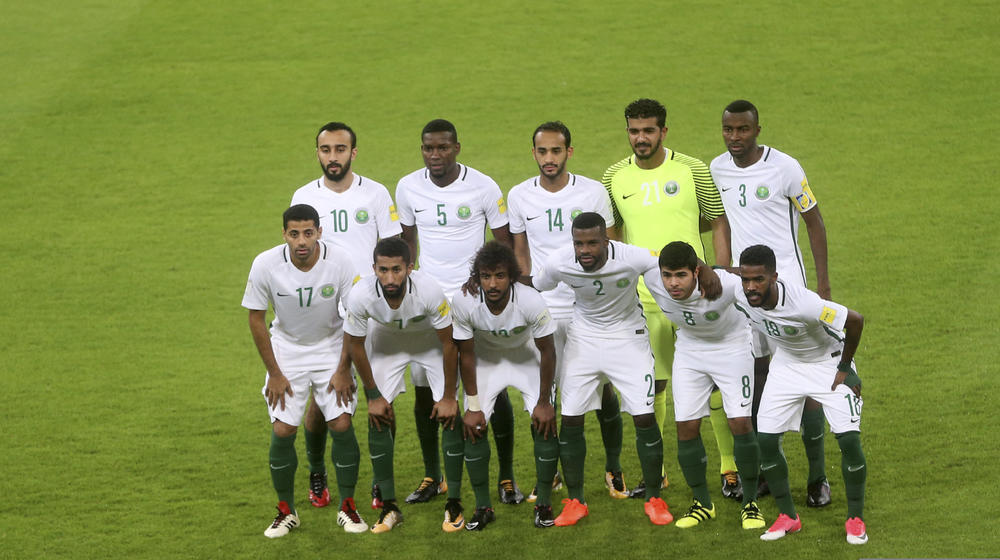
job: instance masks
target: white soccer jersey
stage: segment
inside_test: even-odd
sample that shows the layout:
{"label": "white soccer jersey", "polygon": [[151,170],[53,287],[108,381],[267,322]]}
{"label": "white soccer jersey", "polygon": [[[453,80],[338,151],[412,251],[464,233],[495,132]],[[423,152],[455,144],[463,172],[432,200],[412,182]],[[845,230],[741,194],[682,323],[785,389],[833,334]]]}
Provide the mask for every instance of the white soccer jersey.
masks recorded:
{"label": "white soccer jersey", "polygon": [[[614,227],[614,219],[608,194],[601,183],[579,175],[569,174],[569,183],[557,192],[549,192],[540,185],[538,176],[524,181],[511,189],[507,197],[511,233],[526,233],[531,257],[532,270],[539,270],[559,251],[572,244],[572,220],[581,212],[597,212],[605,218],[608,227]],[[574,298],[572,290],[561,282],[557,288],[542,294],[553,316],[558,319],[571,317]]]}
{"label": "white soccer jersey", "polygon": [[266,310],[269,304],[274,308],[275,316],[270,328],[272,345],[280,367],[292,371],[334,369],[339,361],[343,335],[343,322],[338,313],[338,303],[350,292],[357,275],[349,255],[321,240],[317,245],[319,259],[309,271],[301,271],[292,263],[287,244],[277,246],[258,255],[253,262],[241,306],[251,310]]}
{"label": "white soccer jersey", "polygon": [[498,315],[494,315],[488,307],[482,292],[466,295],[457,294],[453,301],[453,339],[458,340],[475,339],[476,354],[491,355],[495,359],[501,358],[507,351],[527,347],[534,349],[533,340],[554,334],[556,326],[540,294],[527,286],[512,284],[509,301],[504,310]]}
{"label": "white soccer jersey", "polygon": [[575,301],[573,320],[570,326],[570,332],[602,338],[632,337],[645,332],[646,323],[636,289],[638,278],[652,268],[657,268],[657,258],[647,249],[615,241],[609,241],[607,262],[597,271],[586,272],[576,260],[575,253],[571,246],[556,254],[532,279],[533,286],[542,291],[554,289],[561,280],[574,291]]}
{"label": "white soccer jersey", "polygon": [[824,300],[816,293],[803,287],[786,283],[779,279],[773,288],[778,292],[777,306],[770,310],[749,306],[741,286],[735,292],[737,297],[735,305],[750,319],[752,327],[765,334],[776,345],[775,361],[783,352],[793,361],[811,363],[828,361],[839,356],[843,348],[843,331],[848,312],[847,308],[835,302]]}
{"label": "white soccer jersey", "polygon": [[731,228],[731,241],[734,265],[738,265],[739,255],[749,246],[760,244],[770,247],[776,255],[779,278],[806,286],[804,265],[797,241],[800,213],[810,210],[817,204],[801,165],[793,158],[771,147],[764,146],[763,156],[755,163],[745,168],[738,167],[728,151],[715,158],[710,165],[712,177],[719,190]]}
{"label": "white soccer jersey", "polygon": [[717,270],[723,289],[722,295],[715,300],[710,300],[702,296],[697,287],[686,300],[674,300],[663,286],[659,268],[646,272],[644,276],[645,284],[661,309],[677,327],[676,350],[717,349],[721,347],[749,348],[750,340],[750,332],[746,317],[735,308],[736,291],[742,289],[741,279],[723,270]]}
{"label": "white soccer jersey", "polygon": [[422,168],[400,179],[395,190],[401,224],[418,227],[420,269],[435,279],[450,298],[469,277],[471,263],[476,252],[485,242],[485,227],[498,228],[508,224],[504,199],[499,187],[490,177],[470,167],[459,164],[459,177],[446,187],[439,187],[432,182],[427,169]]}
{"label": "white soccer jersey", "polygon": [[450,306],[439,285],[428,275],[420,271],[412,271],[404,288],[405,295],[398,309],[392,309],[386,301],[375,275],[362,278],[346,300],[347,319],[344,324],[344,330],[350,335],[360,337],[368,335],[369,319],[373,319],[373,328],[392,331],[397,333],[412,332],[423,332],[445,328],[452,323]]}
{"label": "white soccer jersey", "polygon": [[325,186],[321,177],[297,189],[293,195],[290,205],[307,204],[316,209],[319,214],[323,240],[344,250],[351,256],[358,274],[372,275],[373,251],[378,239],[395,236],[401,233],[398,214],[388,191],[384,185],[355,173],[352,185],[342,193],[335,192]]}

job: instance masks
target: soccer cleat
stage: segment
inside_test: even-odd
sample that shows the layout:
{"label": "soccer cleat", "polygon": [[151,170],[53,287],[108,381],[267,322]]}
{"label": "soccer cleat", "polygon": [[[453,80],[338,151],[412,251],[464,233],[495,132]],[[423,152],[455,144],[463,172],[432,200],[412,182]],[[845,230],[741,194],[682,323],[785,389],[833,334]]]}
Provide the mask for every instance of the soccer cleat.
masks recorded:
{"label": "soccer cleat", "polygon": [[615,472],[607,471],[605,474],[605,483],[611,497],[617,499],[625,499],[629,497],[629,493],[625,485],[622,472],[620,471]]}
{"label": "soccer cleat", "polygon": [[743,506],[741,513],[741,521],[743,529],[757,529],[765,527],[766,523],[764,518],[759,509],[757,503],[752,501]]}
{"label": "soccer cleat", "polygon": [[589,509],[587,505],[576,499],[563,499],[564,508],[560,514],[554,521],[555,526],[568,526],[575,525],[581,519],[589,514]]}
{"label": "soccer cleat", "polygon": [[371,527],[371,533],[384,533],[390,531],[397,525],[402,523],[403,519],[402,515],[394,501],[385,501],[376,524]]}
{"label": "soccer cleat", "polygon": [[[654,525],[666,525],[672,522],[674,518],[669,511],[668,506],[662,498],[656,497],[648,499],[644,506],[644,511]],[[713,515],[714,517],[714,508]]]}
{"label": "soccer cleat", "polygon": [[374,510],[378,510],[382,509],[383,503],[381,491],[377,484],[373,484],[371,491],[372,502],[371,503],[371,508]]}
{"label": "soccer cleat", "polygon": [[548,528],[554,526],[554,518],[552,508],[550,505],[536,505],[534,508],[534,524],[536,528]]}
{"label": "soccer cleat", "polygon": [[831,504],[831,495],[829,481],[825,478],[815,483],[807,485],[807,496],[806,505],[809,507],[823,507]]}
{"label": "soccer cleat", "polygon": [[770,489],[768,484],[765,478],[761,476],[758,483],[758,492],[757,494],[758,498],[766,496],[770,494]]}
{"label": "soccer cleat", "polygon": [[310,486],[309,501],[315,507],[326,507],[331,501],[327,483],[327,473],[310,472]]}
{"label": "soccer cleat", "polygon": [[[628,497],[638,499],[644,499],[646,491],[646,485],[644,480],[640,480],[640,481],[629,493]],[[669,485],[667,478],[664,476],[661,483],[661,489],[665,488]]]}
{"label": "soccer cleat", "polygon": [[783,538],[786,534],[800,531],[802,526],[798,515],[793,519],[786,514],[782,513],[767,531],[760,536],[760,539],[766,541],[773,541]]}
{"label": "soccer cleat", "polygon": [[454,498],[449,498],[446,503],[444,520],[442,524],[442,529],[446,532],[455,532],[459,531],[465,526],[465,522],[463,514],[463,508],[460,499]]}
{"label": "soccer cleat", "polygon": [[299,526],[299,519],[296,513],[292,512],[286,501],[280,501],[277,505],[278,513],[269,527],[265,530],[264,535],[269,538],[276,538],[285,536],[294,528]]}
{"label": "soccer cleat", "polygon": [[737,501],[742,501],[743,495],[742,480],[738,472],[734,471],[728,471],[725,473],[721,474],[722,484],[722,495],[727,498]]}
{"label": "soccer cleat", "polygon": [[508,480],[503,480],[498,483],[498,493],[501,503],[514,505],[519,504],[525,500],[525,496],[513,480],[507,479]]}
{"label": "soccer cleat", "polygon": [[340,510],[337,516],[337,521],[338,525],[342,526],[347,533],[362,533],[368,530],[369,528],[365,521],[361,518],[357,511],[355,503],[353,498],[345,498],[342,502]]}
{"label": "soccer cleat", "polygon": [[[553,492],[557,491],[561,489],[563,485],[560,473],[557,471],[554,477],[552,485],[552,490]],[[537,499],[537,484],[528,496],[525,501],[530,503],[534,503]]]}
{"label": "soccer cleat", "polygon": [[694,500],[688,511],[682,517],[678,519],[674,526],[681,528],[690,528],[694,527],[702,522],[716,517],[715,506],[713,504],[711,509],[705,508],[698,500]]}
{"label": "soccer cleat", "polygon": [[846,539],[849,544],[860,545],[864,544],[868,542],[868,537],[866,531],[866,526],[863,520],[858,517],[854,517],[847,520],[845,524],[846,534]]}
{"label": "soccer cleat", "polygon": [[477,507],[471,520],[466,523],[465,529],[471,531],[482,531],[490,523],[495,520],[495,513],[493,508],[484,506],[482,507]]}
{"label": "soccer cleat", "polygon": [[432,498],[437,495],[447,491],[447,484],[443,481],[439,482],[430,477],[424,477],[415,491],[410,494],[405,500],[408,504],[423,503],[427,502]]}

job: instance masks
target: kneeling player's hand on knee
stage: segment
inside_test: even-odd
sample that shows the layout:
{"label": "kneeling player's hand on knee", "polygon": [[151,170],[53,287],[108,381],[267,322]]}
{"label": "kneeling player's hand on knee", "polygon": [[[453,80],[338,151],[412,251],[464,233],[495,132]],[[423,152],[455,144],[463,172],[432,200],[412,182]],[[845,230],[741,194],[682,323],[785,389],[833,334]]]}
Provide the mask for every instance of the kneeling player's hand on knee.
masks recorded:
{"label": "kneeling player's hand on knee", "polygon": [[346,406],[353,400],[356,389],[356,385],[353,378],[350,374],[349,370],[344,370],[338,369],[332,376],[327,388],[327,392],[336,392],[336,402],[338,406]]}
{"label": "kneeling player's hand on knee", "polygon": [[381,396],[376,398],[368,400],[368,411],[370,424],[380,429],[382,425],[390,426],[394,415],[391,403]]}
{"label": "kneeling player's hand on knee", "polygon": [[445,397],[435,403],[431,413],[431,418],[435,418],[440,422],[448,429],[453,428],[456,417],[458,413],[458,404],[456,399]]}
{"label": "kneeling player's hand on knee", "polygon": [[480,409],[479,411],[466,411],[463,417],[463,426],[465,437],[475,442],[481,436],[486,428],[486,417]]}
{"label": "kneeling player's hand on knee", "polygon": [[294,393],[288,380],[281,372],[272,375],[268,374],[266,389],[266,397],[270,408],[274,409],[280,404],[281,410],[285,410],[285,395],[294,396]]}
{"label": "kneeling player's hand on knee", "polygon": [[550,436],[556,436],[555,408],[550,402],[541,402],[536,405],[531,416],[533,425],[536,431],[546,439]]}

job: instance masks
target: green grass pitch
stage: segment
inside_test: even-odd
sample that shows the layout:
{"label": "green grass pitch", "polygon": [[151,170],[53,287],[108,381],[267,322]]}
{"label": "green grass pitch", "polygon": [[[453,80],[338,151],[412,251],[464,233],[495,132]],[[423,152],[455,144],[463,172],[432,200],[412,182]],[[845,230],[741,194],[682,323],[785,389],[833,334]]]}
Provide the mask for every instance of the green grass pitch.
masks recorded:
{"label": "green grass pitch", "polygon": [[[742,7],[727,2],[671,3],[463,3],[438,0],[416,3],[56,1],[2,2],[0,25],[0,191],[2,414],[0,557],[311,557],[349,551],[354,557],[507,556],[747,558],[967,557],[998,555],[995,415],[998,403],[997,300],[996,163],[988,142],[995,131],[1000,41],[994,4],[847,0],[822,8],[785,0]],[[403,508],[407,522],[389,535],[346,535],[335,525],[335,509],[315,510],[306,504],[307,470],[300,436],[298,488],[302,528],[273,542],[260,534],[273,516],[274,497],[266,469],[268,423],[259,390],[264,375],[239,305],[252,257],[280,241],[280,214],[295,188],[318,176],[312,136],[323,122],[343,119],[360,135],[355,170],[389,185],[420,165],[419,130],[430,118],[447,117],[457,125],[463,148],[461,160],[493,176],[504,189],[537,172],[529,152],[531,130],[542,121],[560,118],[572,129],[576,150],[570,169],[593,178],[628,152],[621,112],[629,100],[655,96],[668,106],[668,146],[707,161],[723,150],[719,122],[722,106],[746,97],[761,108],[762,141],[797,156],[809,175],[828,226],[833,297],[868,318],[858,358],[866,399],[863,441],[870,466],[866,514],[871,542],[852,549],[843,540],[844,499],[836,443],[828,437],[826,451],[835,504],[819,512],[801,507],[804,533],[770,544],[738,528],[737,504],[719,499],[719,519],[691,531],[649,525],[638,501],[611,501],[601,487],[602,450],[592,416],[586,490],[592,515],[577,527],[539,531],[531,526],[530,506],[498,506],[498,521],[482,534],[442,534],[442,501]],[[408,394],[398,402],[397,486],[407,492],[421,475]],[[668,437],[665,454],[672,483],[664,496],[677,514],[690,500]],[[525,491],[533,485],[527,419],[519,415],[517,473]],[[796,435],[785,442],[797,504],[804,503],[804,458]],[[639,475],[628,420],[623,456],[630,483]],[[777,513],[770,497],[761,503],[769,522]],[[710,476],[718,458],[708,437]],[[365,453],[365,422],[355,423]]]}

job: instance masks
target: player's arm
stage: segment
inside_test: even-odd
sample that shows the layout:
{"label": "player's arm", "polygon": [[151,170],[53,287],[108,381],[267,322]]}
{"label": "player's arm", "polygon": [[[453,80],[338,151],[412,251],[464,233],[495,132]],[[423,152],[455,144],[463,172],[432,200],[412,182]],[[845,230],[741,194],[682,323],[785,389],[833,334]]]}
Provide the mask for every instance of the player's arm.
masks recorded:
{"label": "player's arm", "polygon": [[466,340],[457,340],[456,344],[459,355],[459,365],[463,387],[466,394],[466,411],[463,416],[463,430],[466,438],[474,441],[481,436],[481,431],[486,424],[486,419],[480,404],[476,379],[476,359],[474,340],[470,338]]}
{"label": "player's arm", "polygon": [[433,405],[431,417],[439,420],[445,427],[450,429],[453,425],[458,412],[458,407],[456,395],[458,376],[458,348],[452,337],[452,325],[448,324],[447,326],[436,330],[437,335],[442,346],[444,377],[444,392],[442,398]]}
{"label": "player's arm", "polygon": [[713,180],[708,167],[701,161],[695,160],[690,163],[695,187],[695,192],[700,214],[711,226],[716,263],[721,266],[728,266],[731,262],[731,232],[719,191]]}
{"label": "player's arm", "polygon": [[409,226],[401,223],[401,238],[410,246],[411,258],[413,262],[417,262],[418,248],[418,232],[416,224]]}
{"label": "player's arm", "polygon": [[715,264],[721,266],[727,266],[731,264],[731,231],[727,216],[722,214],[710,222],[712,233],[713,244],[715,255]]}
{"label": "player's arm", "polygon": [[269,407],[273,409],[280,404],[281,410],[285,410],[285,395],[293,396],[294,394],[289,382],[280,369],[276,361],[266,323],[266,310],[249,310],[248,321],[253,340],[268,373],[265,395],[267,399]]}
{"label": "player's arm", "polygon": [[513,244],[508,224],[505,224],[496,228],[491,228],[491,232],[495,240],[509,247],[513,248]]}
{"label": "player's arm", "polygon": [[838,384],[843,383],[850,387],[857,397],[861,395],[861,381],[857,374],[851,366],[852,362],[860,341],[864,323],[864,319],[862,315],[854,310],[848,309],[847,317],[844,327],[845,336],[843,349],[841,355],[841,361],[838,365],[837,372],[831,390],[835,389]]}
{"label": "player's arm", "polygon": [[519,267],[523,275],[528,275],[531,271],[531,255],[526,232],[512,234],[513,248]]}
{"label": "player's arm", "polygon": [[540,353],[539,397],[531,416],[534,429],[545,438],[549,436],[556,436],[556,428],[555,411],[552,402],[552,389],[556,365],[556,357],[553,334],[534,339],[535,344]]}
{"label": "player's arm", "polygon": [[366,336],[356,336],[345,333],[344,340],[344,346],[348,348],[349,357],[360,377],[367,401],[369,423],[379,429],[382,425],[391,425],[394,415],[392,406],[380,392],[374,379],[370,362],[365,349]]}
{"label": "player's arm", "polygon": [[828,273],[828,262],[827,235],[825,225],[819,208],[817,204],[813,208],[801,214],[806,226],[814,261],[817,280],[817,293],[824,299],[831,300],[831,288]]}
{"label": "player's arm", "polygon": [[348,335],[345,333],[339,362],[332,376],[327,388],[327,393],[332,391],[336,393],[336,401],[338,405],[346,406],[353,400],[356,387],[354,378],[351,374],[351,365],[349,347]]}

